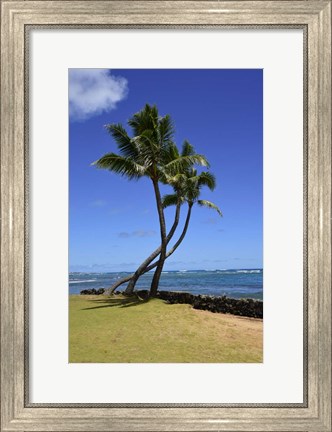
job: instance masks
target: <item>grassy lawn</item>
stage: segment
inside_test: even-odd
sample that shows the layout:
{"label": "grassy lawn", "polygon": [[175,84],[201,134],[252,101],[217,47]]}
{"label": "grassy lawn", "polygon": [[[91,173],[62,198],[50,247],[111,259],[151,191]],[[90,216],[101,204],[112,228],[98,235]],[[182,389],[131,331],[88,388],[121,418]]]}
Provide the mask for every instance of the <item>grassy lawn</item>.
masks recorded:
{"label": "grassy lawn", "polygon": [[84,296],[76,295],[69,298],[69,361],[73,363],[100,362],[115,363],[223,363],[263,362],[263,324],[261,320],[195,310],[189,305],[181,304],[170,305],[159,299],[154,299],[147,302],[140,302],[135,299],[109,298],[102,296]]}

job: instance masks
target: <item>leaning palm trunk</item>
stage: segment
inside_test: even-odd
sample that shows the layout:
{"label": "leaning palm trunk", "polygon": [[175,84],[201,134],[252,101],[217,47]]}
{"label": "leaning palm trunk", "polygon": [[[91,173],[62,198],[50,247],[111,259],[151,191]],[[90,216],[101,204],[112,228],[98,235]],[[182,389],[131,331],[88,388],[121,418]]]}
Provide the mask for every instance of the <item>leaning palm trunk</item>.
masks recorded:
{"label": "leaning palm trunk", "polygon": [[110,289],[109,293],[112,294],[113,294],[116,289],[123,284],[130,281],[134,275],[135,274],[132,274],[126,277],[122,278],[113,284]]}
{"label": "leaning palm trunk", "polygon": [[157,180],[154,180],[153,183],[155,194],[160,225],[161,243],[161,249],[159,261],[158,261],[156,270],[153,277],[150,289],[150,297],[154,297],[158,290],[160,277],[164,264],[166,257],[166,249],[167,245],[166,232],[166,227],[163,208],[158,182]]}
{"label": "leaning palm trunk", "polygon": [[[117,287],[124,283],[130,281],[124,293],[126,295],[132,295],[133,292],[138,279],[144,273],[146,268],[161,252],[161,246],[159,246],[138,268],[135,273],[128,277],[122,279],[114,284],[111,288],[111,293],[113,293]],[[173,225],[166,238],[166,245],[169,243],[173,236],[178,225],[180,217],[180,203],[178,203],[176,207],[175,218]]]}
{"label": "leaning palm trunk", "polygon": [[[178,240],[171,249],[167,252],[166,257],[166,259],[173,254],[182,242],[185,236],[186,235],[190,220],[191,214],[192,205],[189,205],[188,211],[186,219],[183,230]],[[158,265],[158,262],[156,262],[146,267],[146,268],[142,274],[146,273],[154,268]]]}
{"label": "leaning palm trunk", "polygon": [[[179,247],[183,240],[187,232],[188,227],[189,225],[191,214],[192,205],[189,205],[188,213],[187,214],[186,219],[183,230],[179,238],[172,248],[168,251],[166,255],[166,259],[168,259],[176,250]],[[148,272],[158,266],[158,261],[156,261],[156,262],[152,264],[145,267],[142,271],[140,275],[140,276]],[[121,281],[117,282],[116,287],[114,290],[119,286],[126,282],[127,282],[134,277],[134,274],[131,275],[125,278],[121,279]],[[158,248],[159,252],[156,256],[160,253],[160,248]]]}

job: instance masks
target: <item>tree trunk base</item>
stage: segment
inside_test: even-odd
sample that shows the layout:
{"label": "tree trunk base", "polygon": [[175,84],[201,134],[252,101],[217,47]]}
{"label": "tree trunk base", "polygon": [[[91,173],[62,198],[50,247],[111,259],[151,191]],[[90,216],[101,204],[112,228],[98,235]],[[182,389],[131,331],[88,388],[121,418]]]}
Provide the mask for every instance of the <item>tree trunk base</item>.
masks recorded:
{"label": "tree trunk base", "polygon": [[151,288],[150,293],[149,291],[149,296],[150,298],[154,298],[157,297],[158,289],[159,288]]}

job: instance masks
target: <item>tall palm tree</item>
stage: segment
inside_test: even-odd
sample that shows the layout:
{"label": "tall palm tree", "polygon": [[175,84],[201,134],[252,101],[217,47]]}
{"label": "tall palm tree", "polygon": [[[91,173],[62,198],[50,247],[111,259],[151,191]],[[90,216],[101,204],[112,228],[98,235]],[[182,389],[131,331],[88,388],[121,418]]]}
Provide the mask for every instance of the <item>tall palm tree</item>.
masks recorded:
{"label": "tall palm tree", "polygon": [[[193,205],[196,203],[201,206],[216,210],[221,217],[222,213],[218,207],[213,203],[209,201],[199,199],[202,186],[207,186],[212,192],[215,188],[216,184],[214,175],[209,172],[203,172],[198,175],[196,170],[192,169],[187,171],[186,176],[181,176],[182,194],[180,198],[179,198],[178,189],[176,189],[174,194],[165,195],[163,198],[163,208],[173,205],[179,206],[179,199],[182,204],[186,202],[188,205],[188,210],[184,226],[181,234],[179,238],[172,248],[166,253],[166,259],[173,254],[182,242],[187,232],[190,220]],[[122,284],[131,280],[134,276],[134,274],[118,281],[111,289],[111,292],[114,292],[116,288]],[[152,264],[146,266],[141,271],[140,275],[141,275],[153,269],[158,265],[158,261]],[[132,290],[127,293],[132,295]],[[179,188],[179,184],[175,187]],[[160,248],[155,251],[160,251]]]}
{"label": "tall palm tree", "polygon": [[[184,157],[196,155],[194,148],[186,139],[183,144],[181,153],[180,154],[176,146],[171,146],[167,162],[165,167],[160,167],[160,181],[165,184],[171,185],[174,190],[175,200],[174,204],[176,205],[175,218],[172,226],[166,237],[166,247],[174,235],[174,234],[179,222],[180,216],[180,208],[183,202],[182,197],[182,176],[188,168],[179,166],[177,172],[168,169],[168,163]],[[138,279],[148,265],[161,253],[162,245],[160,245],[137,269],[129,281],[129,283],[124,293],[126,295],[131,295],[133,292]],[[111,292],[123,282],[117,281],[111,289]],[[180,172],[182,168],[183,172]]]}
{"label": "tall palm tree", "polygon": [[160,228],[161,246],[160,257],[151,285],[152,294],[157,291],[162,269],[165,259],[167,242],[166,225],[159,186],[159,182],[168,176],[172,176],[196,164],[208,167],[208,162],[204,156],[196,154],[180,155],[173,140],[174,134],[174,128],[170,115],[159,116],[157,107],[146,104],[144,108],[132,116],[128,121],[133,133],[131,138],[121,124],[110,124],[105,127],[115,140],[120,154],[107,153],[93,164],[100,168],[109,170],[131,179],[138,179],[144,176],[148,177],[152,182],[157,208]]}

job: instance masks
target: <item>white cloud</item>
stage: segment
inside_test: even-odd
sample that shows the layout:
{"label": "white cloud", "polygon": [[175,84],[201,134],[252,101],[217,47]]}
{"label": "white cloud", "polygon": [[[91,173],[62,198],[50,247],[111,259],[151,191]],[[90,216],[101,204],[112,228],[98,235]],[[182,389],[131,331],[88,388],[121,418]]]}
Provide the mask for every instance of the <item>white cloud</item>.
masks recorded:
{"label": "white cloud", "polygon": [[125,98],[128,92],[128,84],[126,79],[120,76],[112,75],[108,69],[69,69],[69,111],[71,120],[82,120],[102,113],[110,111],[116,108],[116,104]]}

